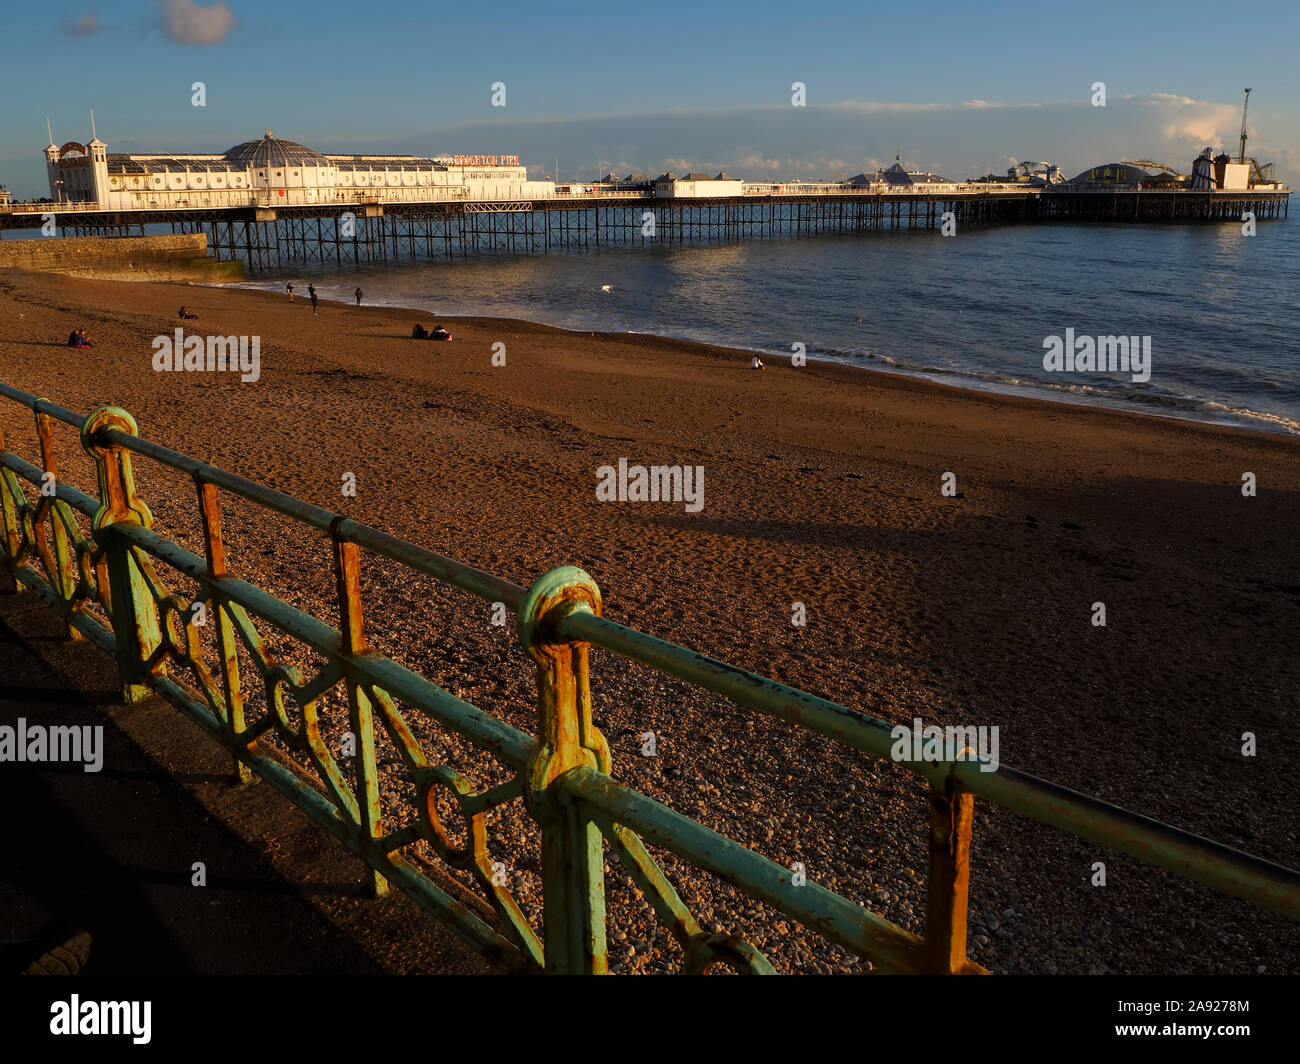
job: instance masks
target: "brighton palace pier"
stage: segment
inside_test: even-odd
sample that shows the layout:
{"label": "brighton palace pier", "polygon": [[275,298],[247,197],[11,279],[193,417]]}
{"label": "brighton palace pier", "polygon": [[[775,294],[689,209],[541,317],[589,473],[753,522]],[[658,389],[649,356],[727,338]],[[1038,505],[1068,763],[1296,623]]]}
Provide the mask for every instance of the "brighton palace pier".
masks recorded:
{"label": "brighton palace pier", "polygon": [[127,236],[146,232],[201,233],[217,259],[241,259],[250,270],[274,269],[291,263],[379,262],[418,257],[453,257],[483,250],[527,252],[617,244],[729,241],[820,233],[910,229],[954,231],[973,225],[1050,221],[1240,222],[1247,213],[1260,220],[1285,218],[1290,190],[1279,184],[1231,187],[1213,176],[1167,178],[1130,164],[1106,164],[1065,182],[1057,171],[958,182],[901,166],[831,182],[750,182],[721,173],[610,176],[587,184],[533,180],[515,155],[331,155],[267,133],[219,154],[112,153],[93,131],[90,143],[49,144],[44,151],[51,198],[33,203],[0,204],[0,230],[43,229],[46,235]]}

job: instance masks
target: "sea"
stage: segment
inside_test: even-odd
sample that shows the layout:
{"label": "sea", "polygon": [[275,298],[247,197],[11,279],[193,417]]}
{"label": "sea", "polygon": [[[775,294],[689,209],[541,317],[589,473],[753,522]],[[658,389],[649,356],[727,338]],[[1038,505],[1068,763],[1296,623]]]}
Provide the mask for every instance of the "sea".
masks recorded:
{"label": "sea", "polygon": [[[529,254],[479,253],[452,261],[419,259],[364,266],[298,267],[252,278],[245,287],[283,291],[286,281],[314,282],[323,298],[350,301],[359,286],[367,304],[419,309],[432,320],[445,316],[507,316],[577,330],[664,335],[754,350],[772,362],[798,352],[870,371],[901,373],[952,385],[1300,435],[1300,223],[1261,220],[1252,236],[1238,223],[1213,225],[1057,224],[972,228],[947,238],[936,232],[829,234],[708,244],[619,246]],[[1150,337],[1150,378],[1130,372],[1051,372],[1043,365],[1052,337],[1064,337],[1071,328],[1077,350],[1083,337]]]}

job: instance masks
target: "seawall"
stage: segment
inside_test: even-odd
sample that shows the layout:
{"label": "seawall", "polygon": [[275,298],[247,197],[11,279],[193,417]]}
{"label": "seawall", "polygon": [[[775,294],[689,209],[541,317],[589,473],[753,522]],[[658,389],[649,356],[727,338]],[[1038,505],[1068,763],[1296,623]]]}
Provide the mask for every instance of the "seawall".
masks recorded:
{"label": "seawall", "polygon": [[245,277],[242,261],[218,261],[207,256],[207,236],[201,233],[134,237],[58,237],[0,241],[0,266],[78,276],[131,281],[206,282],[229,282]]}

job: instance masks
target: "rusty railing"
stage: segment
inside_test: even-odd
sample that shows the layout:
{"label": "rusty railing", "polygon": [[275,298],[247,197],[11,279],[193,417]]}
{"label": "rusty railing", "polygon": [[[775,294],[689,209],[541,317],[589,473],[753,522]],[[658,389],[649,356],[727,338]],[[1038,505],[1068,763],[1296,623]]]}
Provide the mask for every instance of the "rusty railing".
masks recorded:
{"label": "rusty railing", "polygon": [[[527,589],[141,438],[130,413],[105,406],[85,417],[0,383],[0,394],[34,413],[41,468],[0,447],[0,556],[18,584],[61,612],[72,633],[88,638],[118,659],[126,701],[162,695],[232,753],[241,780],[260,776],[363,858],[375,893],[395,883],[474,948],[507,971],[606,972],[605,845],[620,860],[683,951],[685,971],[702,972],[717,964],[756,974],[774,970],[763,954],[741,938],[704,931],[645,846],[647,841],[724,880],[887,972],[984,973],[966,954],[968,858],[975,796],[1300,921],[1300,873],[1009,768],[984,771],[978,758],[902,764],[929,783],[929,875],[924,939],[613,779],[609,747],[593,720],[587,655],[595,646],[888,760],[898,731],[879,720],[602,618],[600,590],[583,570],[565,566],[548,572]],[[516,612],[519,638],[537,668],[537,736],[515,729],[367,646],[359,594],[362,549]],[[237,577],[227,566],[221,523],[221,492],[230,493],[324,533],[331,547],[340,623],[337,629]],[[486,814],[518,799],[540,828],[544,942],[487,858]],[[203,558],[157,533],[133,476],[132,458],[148,458],[193,478],[204,545]],[[509,769],[508,780],[477,794],[455,768],[430,761],[398,705],[468,740]],[[98,494],[88,494],[59,480],[53,423],[75,427],[97,468]],[[348,772],[322,738],[317,700],[339,684],[345,687],[355,754]],[[380,802],[375,726],[393,742],[416,796],[414,811]],[[272,656],[253,619],[312,648],[326,664],[310,679]],[[408,849],[423,840],[447,866],[469,873],[483,896],[478,906],[459,900]],[[454,800],[466,824],[464,845],[454,845],[436,809],[439,790]],[[202,591],[189,602],[159,580],[155,559],[190,577]],[[250,663],[265,696],[260,712],[250,712],[241,662]],[[199,640],[199,602],[218,650],[211,662]],[[277,737],[302,757],[280,757],[263,738]],[[300,725],[291,720],[286,697],[300,707]]]}

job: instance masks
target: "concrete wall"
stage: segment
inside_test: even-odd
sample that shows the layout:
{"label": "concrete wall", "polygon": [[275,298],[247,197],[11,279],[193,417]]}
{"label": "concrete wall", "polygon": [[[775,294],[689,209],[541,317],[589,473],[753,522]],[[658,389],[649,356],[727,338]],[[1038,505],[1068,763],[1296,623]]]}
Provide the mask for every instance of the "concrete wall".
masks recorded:
{"label": "concrete wall", "polygon": [[244,268],[241,262],[219,262],[207,257],[205,234],[113,238],[97,237],[57,237],[0,241],[0,268],[8,267],[81,276],[141,281],[203,281],[219,283],[244,278]]}

